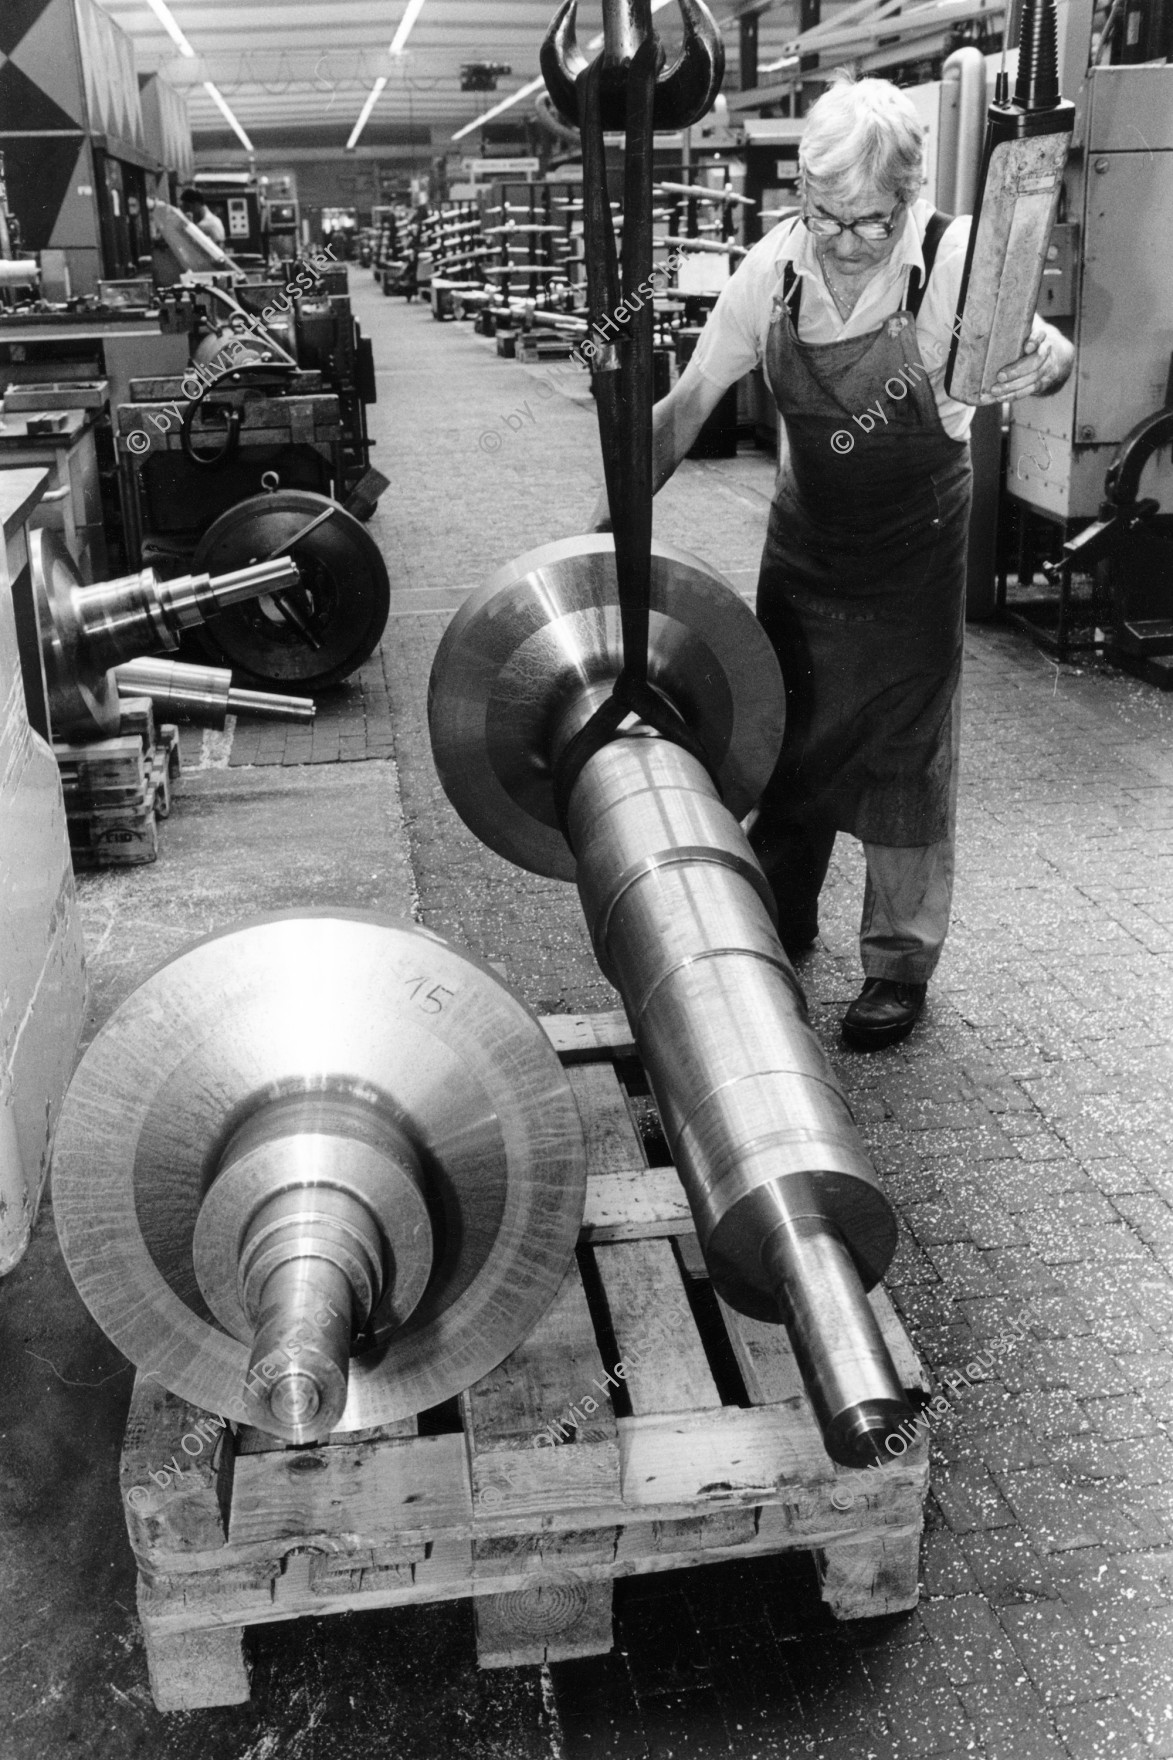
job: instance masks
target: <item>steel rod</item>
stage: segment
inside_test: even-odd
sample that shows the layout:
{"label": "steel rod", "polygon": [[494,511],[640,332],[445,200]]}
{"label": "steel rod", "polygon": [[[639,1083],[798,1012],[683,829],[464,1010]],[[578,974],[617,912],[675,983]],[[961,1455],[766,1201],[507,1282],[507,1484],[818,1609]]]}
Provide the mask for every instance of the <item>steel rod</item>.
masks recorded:
{"label": "steel rod", "polygon": [[120,696],[149,696],[158,708],[182,714],[199,724],[223,729],[228,714],[253,714],[279,720],[313,721],[317,707],[311,698],[233,688],[230,670],[172,661],[157,657],[143,657],[119,664],[113,671]]}
{"label": "steel rod", "polygon": [[175,650],[183,631],[204,623],[228,607],[297,585],[301,575],[291,558],[278,558],[235,570],[215,578],[203,572],[160,581],[152,569],[91,586],[75,586],[68,611],[76,630],[75,640],[83,648],[90,663],[104,669],[148,651]]}

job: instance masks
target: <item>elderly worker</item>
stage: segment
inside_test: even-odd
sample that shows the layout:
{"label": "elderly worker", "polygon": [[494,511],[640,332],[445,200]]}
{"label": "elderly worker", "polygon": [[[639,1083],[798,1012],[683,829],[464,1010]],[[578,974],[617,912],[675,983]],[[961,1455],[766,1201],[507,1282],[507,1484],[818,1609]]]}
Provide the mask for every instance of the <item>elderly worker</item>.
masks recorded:
{"label": "elderly worker", "polygon": [[[749,835],[778,900],[781,939],[793,958],[817,936],[817,902],[838,830],[863,842],[867,871],[860,939],[865,986],[842,1020],[845,1039],[860,1050],[894,1044],[915,1025],[947,931],[953,880],[960,678],[971,470],[967,437],[973,410],[951,399],[942,386],[971,222],[942,216],[923,198],[923,130],[909,101],[887,80],[839,78],[811,109],[799,153],[801,215],[780,223],[749,253],[723,290],[685,373],[654,411],[654,487],[670,477],[725,390],[761,361],[785,426],[788,449],[771,510],[758,587],[757,613],[779,656],[786,686],[787,720],[783,750]],[[1072,345],[1036,316],[1025,354],[998,374],[999,400],[1055,391],[1071,372]]]}

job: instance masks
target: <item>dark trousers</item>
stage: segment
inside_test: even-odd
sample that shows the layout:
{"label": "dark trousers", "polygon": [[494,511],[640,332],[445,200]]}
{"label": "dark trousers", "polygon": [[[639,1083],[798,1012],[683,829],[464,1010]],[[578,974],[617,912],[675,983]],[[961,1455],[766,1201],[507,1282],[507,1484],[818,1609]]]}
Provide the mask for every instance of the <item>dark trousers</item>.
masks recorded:
{"label": "dark trousers", "polygon": [[[951,826],[949,836],[937,843],[908,848],[864,843],[867,877],[860,929],[861,961],[865,976],[909,983],[926,983],[937,965],[948,928],[953,887],[954,845]],[[833,827],[801,823],[763,811],[748,836],[771,886],[778,908],[780,939],[791,958],[812,942],[818,931],[818,901],[837,835]]]}

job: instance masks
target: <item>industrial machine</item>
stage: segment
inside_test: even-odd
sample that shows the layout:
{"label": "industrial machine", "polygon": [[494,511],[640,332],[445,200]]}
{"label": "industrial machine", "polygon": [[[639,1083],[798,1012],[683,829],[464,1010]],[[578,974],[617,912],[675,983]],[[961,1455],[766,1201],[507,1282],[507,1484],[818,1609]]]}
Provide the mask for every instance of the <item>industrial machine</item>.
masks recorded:
{"label": "industrial machine", "polygon": [[331,273],[320,259],[315,266],[285,264],[283,277],[225,287],[208,280],[167,290],[161,302],[162,331],[187,336],[193,365],[203,372],[203,384],[227,377],[228,368],[246,362],[282,368],[263,382],[292,394],[331,393],[338,399],[341,434],[341,455],[333,488],[343,497],[369,469],[370,444],[365,407],[376,400],[377,392],[371,346],[354,317],[347,292],[333,288],[332,273],[345,277],[346,269]]}
{"label": "industrial machine", "polygon": [[[377,391],[371,346],[354,317],[348,294],[332,288],[330,272],[320,258],[314,267],[285,263],[282,276],[225,288],[209,281],[169,292],[162,302],[163,331],[187,333],[192,361],[222,373],[228,363],[245,358],[273,361],[321,376],[321,387],[339,398],[343,457],[337,492],[344,496],[369,468],[370,447],[365,406],[376,401]],[[308,388],[311,382],[291,380],[289,388]]]}
{"label": "industrial machine", "polygon": [[297,1444],[410,1417],[466,1388],[508,1356],[556,1296],[577,1237],[585,1196],[585,1157],[579,1116],[564,1071],[537,1021],[490,969],[414,924],[353,911],[265,917],[196,943],[149,978],[110,1018],[81,1061],[61,1112],[53,1163],[54,1213],[67,1263],[84,1302],[121,1351],[173,1393]]}
{"label": "industrial machine", "polygon": [[[1173,62],[1085,65],[1091,8],[1078,7],[1068,26],[1068,67],[1076,63],[1079,77],[1075,146],[1064,173],[1063,197],[1040,309],[1070,333],[1076,349],[1076,370],[1055,397],[1022,400],[1012,406],[1005,487],[1020,507],[1050,526],[1050,554],[1064,561],[1061,548],[1116,500],[1120,481],[1134,474],[1122,461],[1136,436],[1145,434],[1143,459],[1135,456],[1135,498],[1151,502],[1143,536],[1115,528],[1093,572],[1091,555],[1076,556],[1059,576],[1069,589],[1072,572],[1094,574],[1100,581],[1091,601],[1072,593],[1008,601],[1008,610],[1061,657],[1094,646],[1159,685],[1173,683],[1166,626],[1173,618],[1173,459],[1167,439],[1152,443],[1153,427],[1173,398],[1173,289],[1167,269],[1173,250]],[[1024,529],[1020,585],[1031,581],[1030,532]]]}

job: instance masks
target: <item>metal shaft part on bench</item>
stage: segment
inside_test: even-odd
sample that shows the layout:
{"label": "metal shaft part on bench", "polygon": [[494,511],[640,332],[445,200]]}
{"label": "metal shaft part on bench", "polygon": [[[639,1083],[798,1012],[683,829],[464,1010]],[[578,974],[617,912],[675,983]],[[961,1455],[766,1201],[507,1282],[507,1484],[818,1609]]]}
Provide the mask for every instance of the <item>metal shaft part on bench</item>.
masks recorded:
{"label": "metal shaft part on bench", "polygon": [[809,1024],[803,994],[775,930],[770,889],[739,822],[771,771],[780,737],[781,679],[762,629],[721,578],[691,556],[653,545],[648,677],[675,705],[711,759],[724,799],[700,760],[636,723],[588,759],[569,792],[566,841],[558,836],[552,781],[557,757],[609,692],[622,660],[611,540],[597,536],[544,546],[509,565],[457,612],[437,652],[428,699],[433,748],[442,782],[459,813],[499,852],[537,871],[575,877],[600,966],[621,993],[716,1290],[731,1306],[759,1318],[784,1321],[828,1450],[843,1465],[886,1459],[884,1437],[912,1414],[864,1292],[879,1280],[895,1249],[897,1227],[827,1059]]}
{"label": "metal shaft part on bench", "polygon": [[297,586],[300,576],[296,563],[290,557],[279,557],[231,571],[215,578],[201,572],[161,581],[150,568],[111,581],[76,588],[72,596],[78,636],[97,664],[111,666],[147,651],[175,649],[184,630],[201,625],[229,607]]}
{"label": "metal shaft part on bench", "polygon": [[419,1305],[434,1267],[436,1244],[428,1210],[425,1176],[409,1133],[357,1097],[344,1092],[294,1096],[262,1104],[232,1137],[220,1158],[195,1226],[192,1261],[206,1301],[228,1331],[253,1338],[243,1391],[253,1422],[296,1443],[324,1436],[340,1425],[347,1401],[352,1338],[359,1336],[384,1297],[389,1275],[394,1278],[394,1305],[384,1330],[403,1324]]}
{"label": "metal shaft part on bench", "polygon": [[317,707],[311,698],[233,688],[231,671],[148,656],[121,663],[114,670],[120,696],[150,696],[158,709],[179,713],[199,724],[223,730],[228,714],[264,716],[274,720],[313,721]]}
{"label": "metal shaft part on bench", "polygon": [[53,735],[57,739],[103,737],[117,733],[120,713],[118,688],[112,668],[141,656],[177,648],[181,634],[232,606],[296,587],[301,579],[297,563],[285,556],[215,575],[194,573],[162,582],[149,567],[131,575],[91,585],[82,585],[71,557],[55,533],[37,529],[29,534],[30,566]]}

